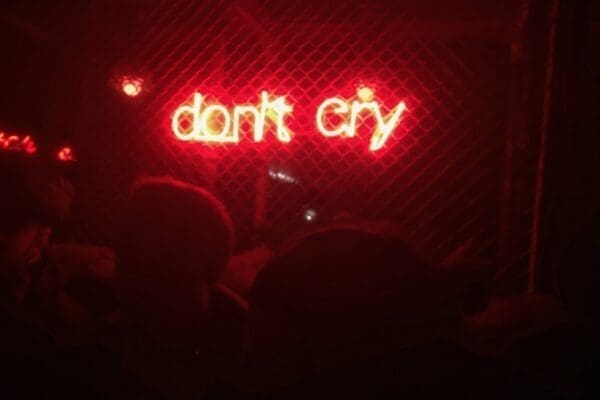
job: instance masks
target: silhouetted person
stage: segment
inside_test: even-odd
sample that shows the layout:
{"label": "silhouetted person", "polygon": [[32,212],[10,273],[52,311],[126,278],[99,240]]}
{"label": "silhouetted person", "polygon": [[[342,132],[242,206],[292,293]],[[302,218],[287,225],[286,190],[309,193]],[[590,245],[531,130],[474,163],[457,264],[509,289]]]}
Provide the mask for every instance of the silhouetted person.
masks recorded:
{"label": "silhouetted person", "polygon": [[[443,394],[444,390],[469,390],[463,384],[484,377],[481,360],[447,341],[455,332],[466,303],[469,285],[477,281],[477,273],[461,274],[433,266],[392,235],[351,226],[342,226],[321,231],[304,238],[277,257],[259,273],[251,293],[247,345],[247,376],[241,378],[228,395],[246,396],[250,393],[278,398],[326,398],[356,395],[382,397],[390,390],[400,394]],[[474,375],[467,377],[462,374],[467,371]]]}
{"label": "silhouetted person", "polygon": [[54,243],[50,241],[52,231],[67,214],[73,194],[73,186],[49,165],[31,156],[19,154],[2,154],[0,177],[2,193],[0,200],[2,215],[0,226],[0,264],[4,265],[0,273],[0,285],[4,302],[16,303],[36,314],[39,323],[56,338],[64,341],[72,338],[89,322],[87,311],[69,291],[71,284],[80,278],[92,280],[105,279],[114,272],[114,256],[109,249],[70,243]]}
{"label": "silhouetted person", "polygon": [[16,395],[29,377],[45,379],[50,369],[42,360],[52,354],[54,344],[50,335],[41,328],[38,319],[23,306],[23,301],[30,290],[33,277],[35,264],[39,262],[43,248],[47,241],[52,213],[44,201],[43,183],[34,172],[35,165],[29,160],[16,155],[2,154],[0,169],[0,339],[3,369],[9,373],[3,376],[0,386],[5,395]]}
{"label": "silhouetted person", "polygon": [[68,207],[69,199],[61,197],[62,193],[54,185],[58,182],[49,174],[45,173],[45,166],[33,159],[19,154],[2,154],[0,165],[0,261],[2,265],[0,282],[4,301],[8,301],[8,297],[17,302],[22,302],[31,282],[31,267],[40,261],[43,250],[48,243],[53,222],[61,217]]}
{"label": "silhouetted person", "polygon": [[231,253],[234,239],[232,223],[222,203],[206,190],[168,178],[148,178],[140,181],[134,187],[123,217],[123,236],[117,252],[117,273],[127,324],[123,348],[126,364],[150,386],[167,397],[196,397],[212,378],[225,374],[236,363],[241,351],[246,304],[226,288],[215,283],[225,266]]}
{"label": "silhouetted person", "polygon": [[0,398],[63,398],[70,396],[94,398],[110,396],[117,393],[127,395],[132,394],[128,381],[120,375],[117,361],[102,349],[66,347],[56,342],[56,330],[61,294],[61,277],[43,260],[52,226],[66,213],[71,196],[69,186],[48,171],[47,167],[36,159],[18,154],[2,154],[0,160],[0,358],[2,373],[0,379]]}

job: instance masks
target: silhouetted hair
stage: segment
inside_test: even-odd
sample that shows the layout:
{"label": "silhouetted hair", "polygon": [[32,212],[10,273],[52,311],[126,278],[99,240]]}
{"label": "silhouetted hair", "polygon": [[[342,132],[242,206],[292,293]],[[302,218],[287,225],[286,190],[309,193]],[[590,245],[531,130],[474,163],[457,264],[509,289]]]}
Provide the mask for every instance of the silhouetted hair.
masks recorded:
{"label": "silhouetted hair", "polygon": [[343,222],[303,237],[284,249],[258,274],[251,291],[247,333],[247,360],[256,374],[254,382],[266,380],[266,385],[277,384],[309,372],[384,355],[415,344],[449,337],[455,333],[460,321],[469,287],[479,279],[477,270],[442,268],[428,261],[393,230],[361,224]]}
{"label": "silhouetted hair", "polygon": [[418,340],[425,340],[439,333],[454,322],[461,305],[453,297],[452,289],[446,291],[444,283],[445,273],[429,264],[409,246],[392,235],[380,232],[369,232],[357,227],[345,226],[317,232],[301,240],[297,244],[278,256],[258,274],[251,292],[247,342],[248,360],[259,368],[266,368],[271,373],[284,373],[285,366],[305,370],[378,354],[384,354],[395,347]]}
{"label": "silhouetted hair", "polygon": [[178,280],[199,280],[210,283],[216,280],[225,266],[232,250],[234,238],[232,222],[224,206],[214,195],[199,187],[169,178],[144,178],[135,183],[125,211],[123,229],[123,236],[118,251],[120,272],[147,278],[146,284],[160,284],[174,278]]}

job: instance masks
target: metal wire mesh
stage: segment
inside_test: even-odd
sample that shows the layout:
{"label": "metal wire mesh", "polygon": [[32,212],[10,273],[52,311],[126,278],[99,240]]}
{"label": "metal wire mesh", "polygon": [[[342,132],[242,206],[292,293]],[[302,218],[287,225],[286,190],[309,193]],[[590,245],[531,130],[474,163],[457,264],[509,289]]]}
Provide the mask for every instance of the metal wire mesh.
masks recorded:
{"label": "metal wire mesh", "polygon": [[[212,187],[230,209],[243,246],[259,228],[273,236],[286,235],[308,222],[302,218],[306,209],[314,209],[319,220],[343,212],[371,219],[389,219],[402,228],[414,242],[441,258],[466,241],[471,241],[473,255],[494,256],[497,250],[506,135],[510,56],[507,44],[486,38],[432,35],[414,15],[398,6],[377,2],[329,2],[317,3],[270,1],[216,2],[168,1],[155,3],[133,22],[130,33],[111,42],[114,58],[102,61],[114,66],[114,74],[134,73],[145,78],[143,95],[92,110],[95,120],[110,120],[111,130],[86,135],[82,158],[95,170],[80,194],[83,214],[93,209],[97,219],[89,221],[89,231],[100,237],[109,237],[114,228],[114,214],[132,179],[139,174],[165,174]],[[263,143],[254,143],[244,136],[238,145],[212,145],[178,142],[170,130],[170,115],[197,90],[228,106],[257,101],[261,89],[285,97],[295,108],[286,125],[295,133],[291,143],[280,144],[269,131]],[[355,140],[325,138],[315,128],[314,115],[319,103],[330,96],[353,97],[361,84],[374,89],[376,98],[389,109],[402,99],[409,109],[384,149],[375,153],[368,151],[368,140],[373,121],[366,119]],[[268,176],[280,170],[294,177],[296,183],[283,183]],[[444,16],[429,15],[432,24]]]}

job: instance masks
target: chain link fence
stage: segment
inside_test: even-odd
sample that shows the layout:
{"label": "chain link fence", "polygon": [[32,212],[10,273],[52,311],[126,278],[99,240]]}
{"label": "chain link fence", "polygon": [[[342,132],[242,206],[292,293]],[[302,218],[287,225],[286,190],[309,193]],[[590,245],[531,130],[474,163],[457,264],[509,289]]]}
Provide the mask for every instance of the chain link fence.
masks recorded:
{"label": "chain link fence", "polygon": [[[76,210],[85,221],[80,234],[101,241],[109,240],[115,229],[114,218],[132,180],[140,174],[168,175],[212,188],[225,201],[238,230],[240,248],[254,246],[257,232],[282,238],[306,226],[345,213],[371,220],[388,220],[401,228],[412,242],[440,259],[467,242],[470,257],[498,257],[505,178],[511,78],[511,50],[505,33],[510,31],[515,8],[504,2],[488,7],[463,7],[455,16],[434,8],[410,9],[400,2],[356,2],[246,1],[228,2],[156,1],[118,22],[129,26],[96,45],[107,55],[89,63],[89,74],[110,69],[109,85],[118,85],[118,78],[130,74],[145,79],[140,97],[127,98],[116,90],[112,101],[89,102],[81,122],[81,163],[87,172],[82,182]],[[265,132],[265,141],[255,144],[247,133],[238,144],[213,145],[177,141],[171,130],[171,116],[196,90],[231,109],[236,104],[258,103],[261,90],[286,99],[295,109],[285,120],[294,137],[290,143],[280,143],[272,130]],[[364,117],[355,139],[325,138],[315,127],[315,113],[319,104],[328,97],[354,98],[360,86],[369,86],[386,112],[403,100],[408,108],[384,149],[371,153],[367,147],[374,124],[373,118]],[[82,40],[94,41],[96,30],[111,31],[107,26],[90,29]],[[525,166],[533,176],[534,164]]]}

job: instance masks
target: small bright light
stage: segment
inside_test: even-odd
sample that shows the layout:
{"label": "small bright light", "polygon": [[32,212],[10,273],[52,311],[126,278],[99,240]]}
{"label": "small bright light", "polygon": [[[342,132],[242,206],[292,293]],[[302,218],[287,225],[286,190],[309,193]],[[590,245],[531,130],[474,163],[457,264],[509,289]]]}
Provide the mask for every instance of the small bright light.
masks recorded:
{"label": "small bright light", "polygon": [[63,146],[65,147],[60,148],[58,152],[57,153],[57,158],[59,161],[66,162],[72,162],[75,160],[72,148],[68,146]]}
{"label": "small bright light", "polygon": [[317,214],[315,210],[311,209],[307,209],[304,214],[304,217],[307,222],[311,222],[315,220],[317,216]]}
{"label": "small bright light", "polygon": [[367,87],[359,87],[357,90],[357,95],[360,100],[367,102],[372,101],[374,97],[374,92],[371,88]]}
{"label": "small bright light", "polygon": [[268,174],[273,180],[276,180],[281,182],[293,184],[297,183],[297,180],[292,176],[284,171],[281,170],[269,169]]}
{"label": "small bright light", "polygon": [[136,97],[141,93],[142,89],[143,80],[139,78],[134,78],[124,77],[122,80],[122,89],[125,94],[130,97]]}

